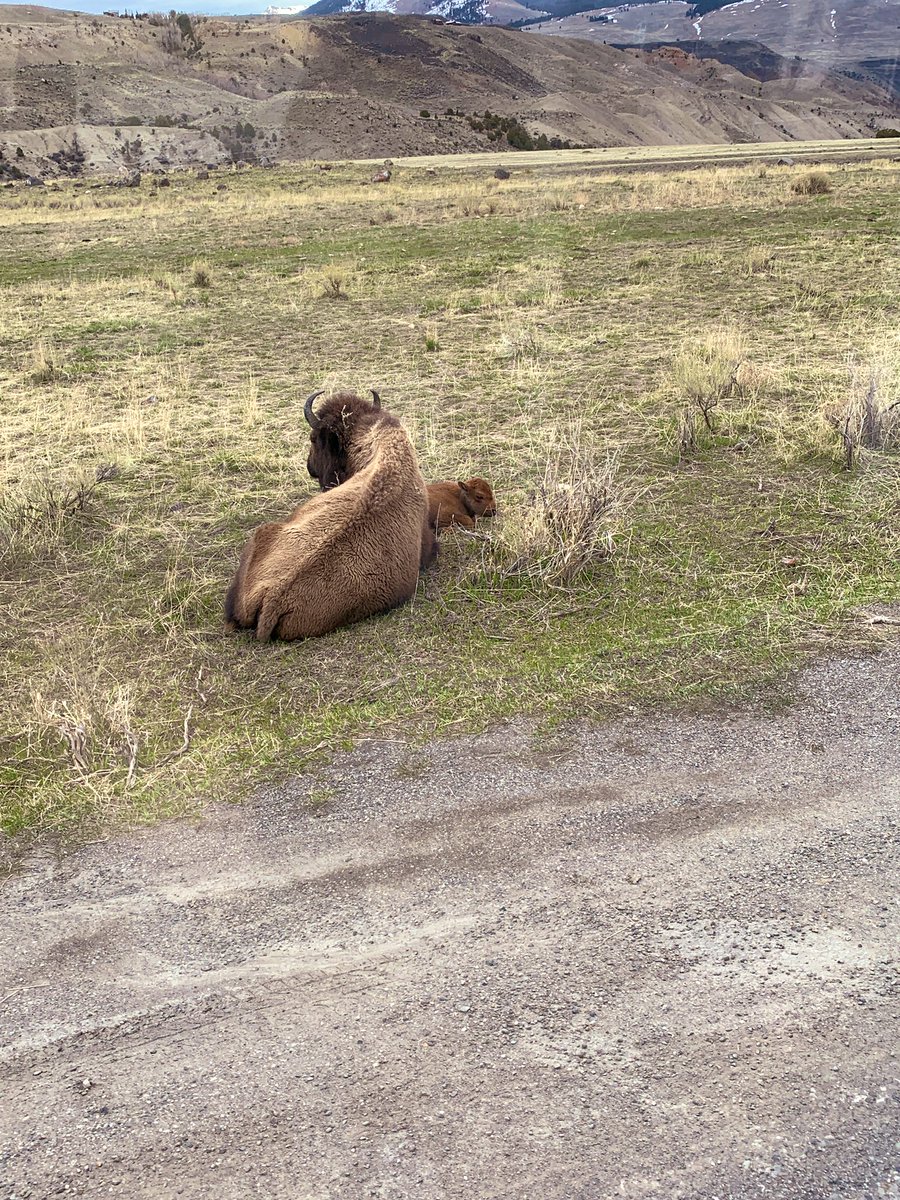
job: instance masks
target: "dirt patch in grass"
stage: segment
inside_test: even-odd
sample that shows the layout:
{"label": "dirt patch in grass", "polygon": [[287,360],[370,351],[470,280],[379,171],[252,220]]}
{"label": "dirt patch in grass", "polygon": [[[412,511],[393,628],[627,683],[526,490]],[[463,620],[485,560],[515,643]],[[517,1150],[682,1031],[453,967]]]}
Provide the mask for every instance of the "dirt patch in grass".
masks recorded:
{"label": "dirt patch in grass", "polygon": [[[891,240],[899,211],[896,163],[831,169],[832,191],[810,204],[789,192],[790,171],[732,168],[628,177],[573,169],[544,164],[499,188],[476,168],[435,176],[397,164],[388,223],[371,223],[376,204],[361,167],[241,173],[223,194],[186,179],[153,196],[147,191],[0,196],[0,311],[2,648],[4,829],[9,835],[89,828],[186,810],[208,795],[234,797],[262,776],[292,773],[366,731],[400,724],[421,735],[476,728],[518,711],[546,719],[741,694],[835,643],[870,647],[892,632],[853,615],[873,602],[897,599],[898,459],[889,447],[863,449],[847,472],[840,434],[826,415],[849,403],[867,360],[882,362],[900,286]],[[428,479],[484,475],[494,483],[501,511],[493,526],[445,537],[440,562],[411,606],[315,643],[263,646],[221,633],[221,601],[246,533],[310,494],[301,399],[310,389],[375,386],[409,427]],[[590,527],[600,552],[549,559],[577,565],[560,573],[508,569],[548,472],[566,446],[616,493]],[[325,279],[340,279],[341,302],[322,298]],[[694,408],[694,437],[684,442],[684,411]],[[715,397],[705,418],[696,396]]]}

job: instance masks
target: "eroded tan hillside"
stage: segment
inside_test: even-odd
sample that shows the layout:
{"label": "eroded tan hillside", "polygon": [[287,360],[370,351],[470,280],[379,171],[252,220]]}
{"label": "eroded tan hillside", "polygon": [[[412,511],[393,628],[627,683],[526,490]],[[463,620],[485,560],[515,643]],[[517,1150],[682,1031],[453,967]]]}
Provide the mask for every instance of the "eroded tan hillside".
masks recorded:
{"label": "eroded tan hillside", "polygon": [[[859,136],[897,118],[886,95],[878,89],[822,70],[805,72],[790,80],[762,83],[718,62],[689,59],[679,64],[577,40],[544,38],[525,32],[498,28],[473,29],[381,14],[362,14],[305,21],[194,19],[191,24],[88,16],[41,8],[9,6],[0,25],[0,124],[14,155],[23,141],[9,138],[11,132],[66,127],[65,138],[90,126],[192,127],[218,138],[235,157],[262,160],[442,153],[497,148],[484,131],[473,130],[466,118],[485,109],[518,117],[530,132],[586,145],[679,144]],[[204,157],[195,138],[181,143],[194,149],[185,162]],[[53,163],[34,161],[31,169],[53,173]],[[145,161],[146,140],[157,134],[142,133],[139,161]],[[169,147],[178,158],[177,137]]]}

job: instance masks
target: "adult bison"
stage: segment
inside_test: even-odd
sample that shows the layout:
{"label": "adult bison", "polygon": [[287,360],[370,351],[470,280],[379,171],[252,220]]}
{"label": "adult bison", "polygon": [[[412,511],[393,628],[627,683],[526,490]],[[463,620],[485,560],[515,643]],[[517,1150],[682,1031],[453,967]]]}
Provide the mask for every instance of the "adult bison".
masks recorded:
{"label": "adult bison", "polygon": [[303,412],[312,429],[308,470],[324,490],[293,511],[288,520],[260,525],[242,551],[239,566],[226,598],[226,622],[230,629],[253,629],[261,642],[276,636],[287,640],[321,635],[406,602],[415,592],[420,563],[434,554],[434,544],[423,545],[423,529],[427,523],[427,494],[411,441],[397,418],[382,410],[376,392],[372,403],[352,393],[336,393],[314,411],[319,391],[308,398]]}

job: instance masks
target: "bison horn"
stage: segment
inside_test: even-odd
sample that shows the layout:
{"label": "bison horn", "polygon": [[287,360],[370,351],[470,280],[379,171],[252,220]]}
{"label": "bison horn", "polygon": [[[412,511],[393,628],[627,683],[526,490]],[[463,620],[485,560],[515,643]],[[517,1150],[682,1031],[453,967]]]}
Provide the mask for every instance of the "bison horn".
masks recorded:
{"label": "bison horn", "polygon": [[311,428],[316,431],[320,424],[320,418],[317,417],[313,411],[313,404],[316,399],[323,394],[323,391],[317,391],[310,395],[305,403],[304,410],[304,416]]}
{"label": "bison horn", "polygon": [[381,401],[378,392],[373,389],[370,389],[373,397],[373,406],[376,411],[379,411],[381,406]]}

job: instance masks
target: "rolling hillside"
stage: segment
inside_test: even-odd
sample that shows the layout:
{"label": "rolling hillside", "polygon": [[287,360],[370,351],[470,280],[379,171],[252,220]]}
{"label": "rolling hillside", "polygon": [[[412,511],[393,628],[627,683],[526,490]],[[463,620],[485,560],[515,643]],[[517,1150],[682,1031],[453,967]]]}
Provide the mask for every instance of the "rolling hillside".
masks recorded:
{"label": "rolling hillside", "polygon": [[797,64],[789,77],[761,78],[715,60],[704,61],[677,51],[624,51],[583,39],[546,38],[529,32],[491,27],[475,30],[420,18],[370,14],[294,20],[150,19],[93,18],[49,9],[8,6],[0,36],[0,150],[50,173],[54,139],[80,137],[87,167],[116,162],[117,148],[137,166],[215,159],[214,146],[250,161],[440,153],[502,148],[474,119],[486,110],[516,118],[530,135],[564,139],[580,145],[680,144],[860,136],[897,119],[897,110],[881,87]]}
{"label": "rolling hillside", "polygon": [[598,4],[596,0],[320,0],[305,10],[310,15],[382,11],[440,17],[464,24],[506,24],[541,25],[541,32],[585,37],[617,45],[652,42],[688,42],[730,39],[759,42],[782,55],[809,58],[831,65],[853,65],[870,58],[879,61],[881,74],[896,74],[900,47],[900,0],[732,0],[633,0],[624,4]]}

